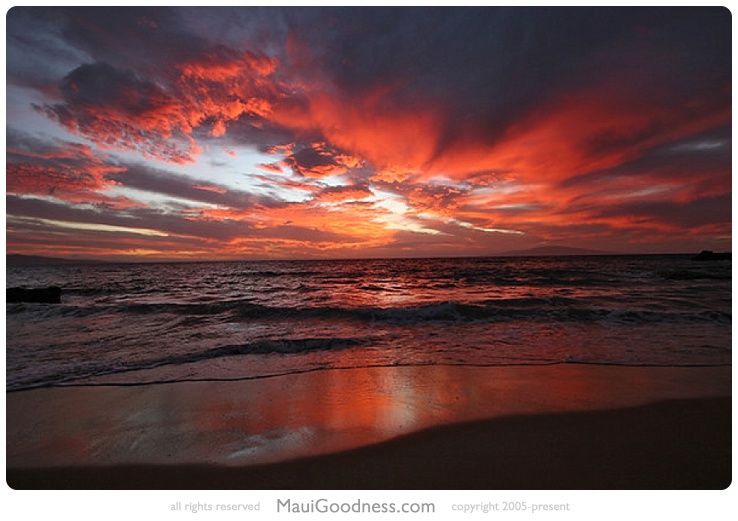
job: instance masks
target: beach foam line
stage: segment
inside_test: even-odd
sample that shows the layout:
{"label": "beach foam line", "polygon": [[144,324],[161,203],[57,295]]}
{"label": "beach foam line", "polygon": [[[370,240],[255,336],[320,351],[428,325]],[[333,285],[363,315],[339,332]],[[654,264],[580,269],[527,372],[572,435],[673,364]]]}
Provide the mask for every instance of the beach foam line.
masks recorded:
{"label": "beach foam line", "polygon": [[[235,382],[276,378],[316,372],[365,369],[408,367],[427,367],[431,366],[444,367],[498,368],[569,365],[620,367],[689,368],[731,368],[731,364],[714,363],[676,364],[644,363],[633,363],[579,360],[570,358],[564,360],[530,359],[523,361],[517,358],[513,362],[471,363],[464,362],[454,363],[448,362],[430,363],[396,363],[353,365],[338,365],[327,367],[316,367],[247,376],[223,377],[193,377],[158,379],[115,379],[122,376],[127,377],[134,373],[141,374],[148,369],[155,369],[168,364],[168,362],[148,362],[139,367],[125,368],[98,375],[70,381],[46,382],[27,384],[22,387],[6,389],[6,393],[11,393],[46,388],[85,387],[128,387],[169,384],[189,382]],[[185,361],[179,361],[175,364],[206,360],[218,356],[207,355],[200,357],[193,355],[189,361],[186,357],[176,357]],[[215,355],[220,355],[219,350]]]}

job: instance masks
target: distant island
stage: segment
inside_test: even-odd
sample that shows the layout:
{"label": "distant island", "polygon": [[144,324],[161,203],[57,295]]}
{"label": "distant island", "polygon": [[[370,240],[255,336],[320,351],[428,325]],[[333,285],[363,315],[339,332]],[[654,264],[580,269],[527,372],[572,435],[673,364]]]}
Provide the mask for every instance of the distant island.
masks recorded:
{"label": "distant island", "polygon": [[517,250],[504,252],[500,255],[509,256],[535,256],[578,255],[614,255],[618,254],[614,252],[588,249],[562,246],[544,246],[523,250]]}

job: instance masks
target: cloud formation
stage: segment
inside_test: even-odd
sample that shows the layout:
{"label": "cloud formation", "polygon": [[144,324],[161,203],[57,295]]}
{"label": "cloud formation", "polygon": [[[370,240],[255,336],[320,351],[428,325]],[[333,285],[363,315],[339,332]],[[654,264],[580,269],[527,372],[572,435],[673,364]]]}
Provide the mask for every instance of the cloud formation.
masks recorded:
{"label": "cloud formation", "polygon": [[12,87],[15,117],[8,122],[7,164],[8,248],[17,251],[100,256],[149,255],[159,258],[206,258],[485,254],[552,243],[628,252],[730,249],[731,141],[731,20],[726,8],[14,8],[8,14],[8,87]]}

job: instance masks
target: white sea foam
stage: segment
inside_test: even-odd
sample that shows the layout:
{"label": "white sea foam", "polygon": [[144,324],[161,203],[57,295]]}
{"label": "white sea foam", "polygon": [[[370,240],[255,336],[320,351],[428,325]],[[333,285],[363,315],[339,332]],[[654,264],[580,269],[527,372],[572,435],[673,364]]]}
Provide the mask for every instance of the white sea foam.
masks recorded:
{"label": "white sea foam", "polygon": [[677,365],[718,365],[731,363],[731,262],[695,263],[687,256],[614,256],[606,257],[577,257],[274,262],[70,266],[7,268],[7,287],[38,287],[57,285],[63,288],[61,304],[14,303],[6,306],[7,344],[7,390],[47,385],[104,382],[132,383],[165,380],[263,377],[280,373],[362,365],[586,363]]}

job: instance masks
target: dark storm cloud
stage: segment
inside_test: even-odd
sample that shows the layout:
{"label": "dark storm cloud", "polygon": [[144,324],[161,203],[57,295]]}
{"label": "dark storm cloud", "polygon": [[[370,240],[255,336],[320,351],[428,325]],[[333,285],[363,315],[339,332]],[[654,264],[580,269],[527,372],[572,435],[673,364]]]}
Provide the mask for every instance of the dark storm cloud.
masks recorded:
{"label": "dark storm cloud", "polygon": [[71,72],[61,81],[61,92],[66,102],[72,105],[84,105],[91,104],[101,106],[112,105],[134,117],[158,109],[171,102],[161,88],[152,82],[140,78],[130,71],[121,70],[103,62],[92,64],[84,64]]}
{"label": "dark storm cloud", "polygon": [[177,120],[178,102],[154,82],[138,77],[133,71],[116,68],[106,62],[80,65],[63,78],[59,84],[62,103],[33,105],[37,111],[45,114],[74,133],[80,133],[103,147],[114,145],[131,150],[136,150],[147,156],[160,157],[173,162],[183,163],[188,160],[188,143],[177,143],[176,137],[183,141],[181,117]]}
{"label": "dark storm cloud", "polygon": [[[375,109],[404,111],[435,104],[445,115],[437,144],[438,152],[469,138],[492,145],[507,129],[547,100],[595,82],[624,81],[644,95],[679,105],[688,97],[713,89],[713,97],[730,95],[718,87],[729,84],[729,20],[721,9],[539,8],[478,8],[322,8],[278,9],[65,8],[29,11],[46,23],[57,23],[60,37],[95,60],[69,73],[62,86],[67,102],[51,110],[60,121],[74,113],[74,101],[84,99],[111,102],[138,89],[141,95],[126,108],[133,111],[145,109],[147,103],[170,103],[149,78],[172,64],[189,63],[218,47],[227,53],[244,50],[272,53],[281,63],[275,75],[283,79],[286,69],[304,79],[315,75],[328,80],[348,99],[381,89],[383,94]],[[270,139],[261,139],[261,133],[280,134],[280,142],[291,141],[284,128],[269,122],[255,126],[248,117],[232,122],[231,137],[239,133],[246,142],[268,148]],[[591,136],[591,151],[638,141],[663,130],[668,122],[658,121],[629,135],[604,134]],[[305,103],[297,94],[279,103]],[[71,80],[79,80],[80,92],[69,92]],[[284,52],[290,40],[298,51]]]}
{"label": "dark storm cloud", "polygon": [[314,177],[318,178],[330,175],[340,171],[345,171],[345,167],[336,160],[337,151],[318,146],[305,146],[285,156],[284,164],[290,167],[294,173],[307,177]]}
{"label": "dark storm cloud", "polygon": [[[222,10],[100,7],[19,11],[13,20],[29,17],[58,25],[60,37],[95,60],[122,70],[151,74],[167,64],[188,62],[216,44],[231,48],[237,44],[256,51],[268,51],[302,75],[326,75],[347,97],[390,85],[382,101],[388,110],[438,103],[449,112],[440,147],[473,133],[490,143],[522,115],[548,97],[627,69],[630,81],[655,82],[667,96],[694,94],[728,78],[730,22],[721,9],[539,8],[380,8],[226,9]],[[288,37],[300,41],[312,63],[291,62],[283,50]],[[683,66],[674,67],[671,60],[657,60],[663,51],[677,55]],[[137,84],[130,76],[122,81]],[[144,93],[152,85],[143,83]],[[685,77],[684,66],[692,71]]]}
{"label": "dark storm cloud", "polygon": [[14,7],[7,12],[6,19],[7,40],[6,65],[7,82],[11,84],[31,87],[46,92],[53,90],[57,80],[78,64],[90,58],[84,52],[66,43],[61,34],[57,23],[52,20],[43,20],[36,16],[36,10],[19,7]]}
{"label": "dark storm cloud", "polygon": [[[713,88],[729,79],[730,21],[722,9],[536,8],[477,8],[460,9],[436,8],[333,9],[289,12],[293,28],[321,63],[320,72],[329,74],[344,93],[369,91],[378,86],[392,85],[382,101],[391,108],[411,107],[428,102],[438,103],[449,111],[441,147],[472,133],[489,143],[502,134],[506,128],[545,99],[610,78],[638,83],[650,83],[649,96],[678,98]],[[674,68],[674,54],[681,63]],[[684,76],[685,66],[691,73]]]}
{"label": "dark storm cloud", "polygon": [[[51,103],[34,105],[36,109],[67,128],[103,146],[130,150],[175,163],[191,162],[199,150],[192,135],[206,140],[225,134],[226,125],[245,128],[246,138],[255,136],[254,128],[265,126],[258,120],[269,110],[271,100],[280,96],[278,84],[265,80],[273,71],[276,63],[247,41],[234,48],[196,34],[184,18],[193,19],[199,11],[184,11],[176,9],[120,8],[55,8],[20,11],[13,19],[19,33],[32,25],[28,19],[36,23],[55,24],[57,38],[67,46],[77,49],[87,59],[56,80],[58,99]],[[271,138],[275,132],[270,131],[262,141]]]}
{"label": "dark storm cloud", "polygon": [[188,57],[196,54],[208,44],[203,40],[185,29],[179,10],[170,8],[146,7],[60,7],[33,11],[37,17],[57,24],[64,39],[70,44],[84,51],[96,61],[107,62],[123,68],[136,69],[147,66],[157,67],[169,61],[173,62],[182,61]]}
{"label": "dark storm cloud", "polygon": [[312,170],[318,168],[335,166],[336,164],[331,156],[313,148],[304,148],[286,157],[286,160],[295,171],[300,172],[307,170]]}

